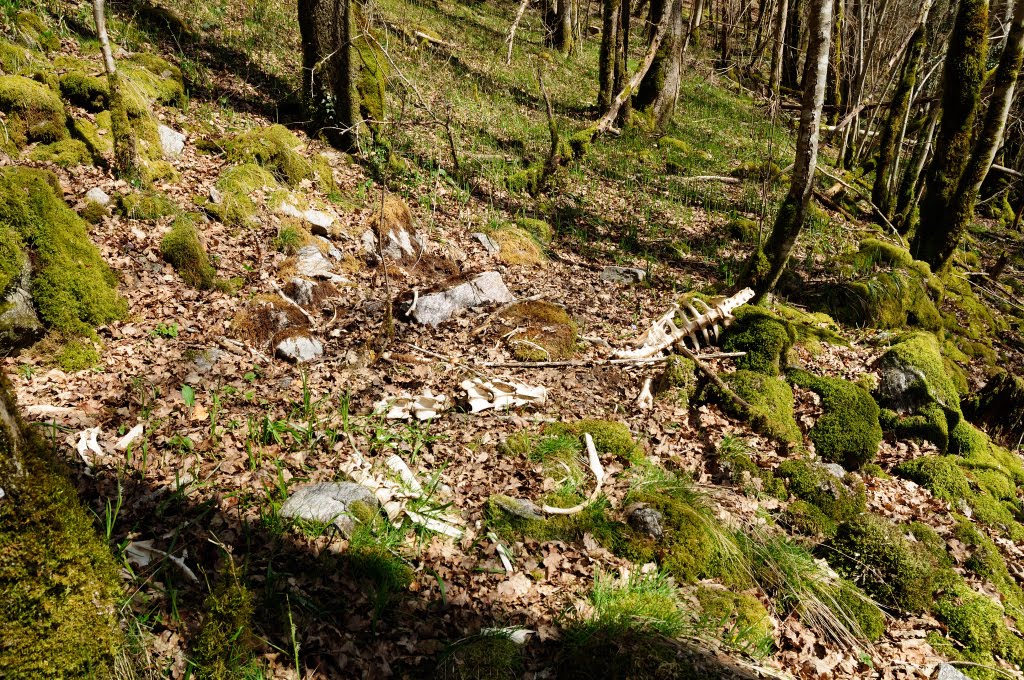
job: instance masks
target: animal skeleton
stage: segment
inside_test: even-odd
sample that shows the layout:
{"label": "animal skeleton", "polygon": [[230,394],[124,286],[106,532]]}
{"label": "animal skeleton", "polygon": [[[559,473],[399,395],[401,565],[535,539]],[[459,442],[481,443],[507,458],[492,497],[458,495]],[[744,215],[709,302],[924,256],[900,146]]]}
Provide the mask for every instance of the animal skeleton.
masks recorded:
{"label": "animal skeleton", "polygon": [[[684,343],[689,338],[694,350],[699,350],[702,344],[710,346],[713,342],[712,337],[717,340],[722,328],[728,326],[733,319],[733,311],[753,298],[754,293],[752,289],[747,288],[711,307],[699,299],[687,304],[685,312],[676,304],[665,314],[654,322],[643,338],[643,344],[635,350],[617,350],[615,356],[622,359],[639,359],[652,357],[678,343]],[[686,322],[681,326],[677,326],[675,320],[678,313]],[[704,311],[698,311],[693,303],[700,305]],[[691,317],[687,320],[687,310]]]}

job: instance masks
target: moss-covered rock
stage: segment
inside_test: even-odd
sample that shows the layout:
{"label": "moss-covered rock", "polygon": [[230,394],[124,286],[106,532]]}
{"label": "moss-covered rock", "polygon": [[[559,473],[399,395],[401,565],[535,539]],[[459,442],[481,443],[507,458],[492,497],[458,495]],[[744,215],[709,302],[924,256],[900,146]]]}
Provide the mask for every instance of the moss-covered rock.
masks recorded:
{"label": "moss-covered rock", "polygon": [[8,227],[0,227],[0,298],[19,279],[27,261],[23,241],[16,231]]}
{"label": "moss-covered rock", "polygon": [[186,108],[188,100],[181,70],[162,57],[152,52],[137,52],[128,56],[127,60],[121,60],[119,70],[125,73],[134,90],[140,91],[153,102],[182,109]]}
{"label": "moss-covered rock", "polygon": [[57,94],[45,86],[22,76],[0,76],[0,111],[6,114],[6,136],[16,148],[20,148],[31,142],[51,143],[66,139],[69,135],[66,125],[66,113],[62,102]]}
{"label": "moss-covered rock", "polygon": [[108,106],[109,90],[107,79],[103,76],[93,75],[80,71],[72,71],[60,75],[59,84],[61,94],[66,100],[91,112],[97,112],[105,110]]}
{"label": "moss-covered rock", "polygon": [[268,171],[278,180],[292,187],[297,186],[303,179],[317,180],[323,190],[328,191],[334,188],[333,178],[329,167],[307,160],[298,150],[302,144],[294,134],[282,125],[274,125],[264,128],[260,128],[225,139],[218,142],[230,162],[249,167],[254,164]]}
{"label": "moss-covered rock", "polygon": [[449,647],[442,656],[435,676],[443,680],[518,680],[521,676],[523,665],[523,647],[504,632],[497,631],[490,633],[483,633],[460,640]]}
{"label": "moss-covered rock", "polygon": [[246,667],[251,665],[254,645],[254,635],[252,627],[255,606],[251,592],[239,579],[232,565],[213,592],[206,599],[204,605],[205,611],[203,621],[192,650],[192,659],[196,677],[208,680],[228,680],[244,675]]}
{"label": "moss-covered rock", "polygon": [[238,226],[248,226],[259,211],[254,197],[261,193],[266,194],[280,188],[277,182],[269,171],[254,163],[247,163],[242,165],[229,167],[223,171],[215,184],[220,195],[218,201],[208,201],[203,204],[204,208],[223,223]]}
{"label": "moss-covered rock", "polygon": [[629,494],[629,502],[642,504],[660,513],[663,536],[657,539],[629,528],[626,529],[627,542],[618,552],[633,561],[641,564],[654,561],[667,573],[684,582],[694,582],[698,579],[719,576],[720,558],[718,541],[710,525],[712,521],[684,499],[669,493],[652,493],[643,491]]}
{"label": "moss-covered rock", "polygon": [[678,355],[669,355],[663,369],[652,381],[652,389],[655,396],[672,395],[682,407],[687,408],[697,391],[698,386],[695,363],[688,358]]}
{"label": "moss-covered rock", "polygon": [[50,172],[20,167],[0,168],[0,223],[16,231],[28,250],[33,253],[34,267],[31,292],[41,319],[49,327],[62,333],[92,335],[94,326],[104,324],[120,317],[126,312],[126,303],[115,293],[116,279],[90,240],[86,223],[64,203],[57,178]]}
{"label": "moss-covered rock", "polygon": [[699,586],[694,593],[701,609],[700,617],[702,629],[706,629],[727,641],[728,645],[756,657],[764,656],[772,650],[774,627],[771,617],[763,603],[751,594],[703,586]]}
{"label": "moss-covered rock", "polygon": [[739,370],[732,373],[722,376],[723,382],[752,407],[752,413],[740,413],[733,401],[714,386],[707,386],[702,397],[703,401],[716,401],[728,412],[738,417],[747,418],[754,430],[787,445],[802,443],[802,435],[794,417],[794,402],[792,388],[782,379],[747,370]]}
{"label": "moss-covered rock", "polygon": [[937,600],[935,608],[936,616],[946,624],[949,637],[961,644],[969,656],[990,657],[993,652],[1005,656],[1005,648],[1012,643],[1013,634],[1007,629],[1002,608],[985,595],[975,592],[965,583],[956,583]]}
{"label": "moss-covered rock", "polygon": [[739,487],[746,493],[755,494],[762,494],[782,500],[787,500],[788,494],[784,482],[776,477],[772,471],[760,468],[751,458],[747,451],[742,448],[720,445],[716,448],[716,461],[720,469],[727,475],[730,482]]}
{"label": "moss-covered rock", "polygon": [[835,569],[884,605],[894,606],[904,611],[917,612],[929,611],[932,605],[932,595],[948,575],[938,569],[927,549],[906,537],[901,529],[884,518],[869,514],[864,514],[840,525],[835,537],[827,543],[826,558]]}
{"label": "moss-covered rock", "polygon": [[946,411],[937,403],[930,403],[920,407],[914,415],[904,416],[890,409],[882,409],[878,417],[883,430],[893,432],[897,439],[918,439],[931,442],[941,451],[946,451],[949,439],[949,425]]}
{"label": "moss-covered rock", "polygon": [[782,516],[782,521],[795,533],[817,539],[834,538],[839,524],[826,515],[820,508],[804,500],[796,499],[789,503]]}
{"label": "moss-covered rock", "polygon": [[21,44],[31,48],[36,48],[49,52],[59,49],[60,41],[55,32],[49,28],[39,15],[27,9],[18,10],[11,21],[15,38]]}
{"label": "moss-covered rock", "polygon": [[488,229],[484,232],[497,243],[499,249],[497,256],[501,261],[509,265],[530,266],[540,266],[546,263],[547,258],[540,244],[528,230],[509,224],[501,224],[493,228]]}
{"label": "moss-covered rock", "polygon": [[552,226],[548,222],[539,219],[522,217],[516,220],[516,225],[527,232],[540,244],[545,247],[549,245],[553,239],[554,233]]}
{"label": "moss-covered rock", "polygon": [[90,517],[80,503],[64,468],[45,453],[49,448],[29,428],[16,419],[10,384],[0,375],[0,486],[6,494],[0,505],[0,663],[4,676],[14,679],[49,678],[114,677],[114,660],[124,643],[118,624],[117,600],[121,595],[117,569],[106,545],[98,537]]}
{"label": "moss-covered rock", "polygon": [[544,433],[550,435],[569,435],[574,436],[582,440],[584,434],[590,434],[598,451],[629,461],[642,454],[642,449],[636,442],[625,424],[620,422],[592,419],[584,419],[579,421],[551,423],[545,427]]}
{"label": "moss-covered rock", "polygon": [[174,202],[164,193],[152,189],[135,191],[119,196],[117,200],[119,211],[127,218],[140,220],[155,220],[168,216],[177,214],[180,210]]}
{"label": "moss-covered rock", "polygon": [[776,315],[764,309],[751,305],[746,305],[735,310],[735,322],[723,332],[722,347],[727,351],[744,351],[746,355],[736,359],[737,368],[755,371],[774,376],[779,374],[785,367],[787,357],[795,339],[795,333],[792,328]]}
{"label": "moss-covered rock", "polygon": [[895,474],[908,479],[926,488],[937,497],[955,504],[959,501],[968,499],[973,495],[967,478],[959,464],[960,458],[953,456],[922,456],[899,464],[892,470]]}
{"label": "moss-covered rock", "polygon": [[882,430],[879,421],[879,407],[870,394],[858,385],[841,379],[820,377],[796,368],[787,372],[787,377],[795,384],[814,391],[821,396],[824,413],[807,434],[815,446],[816,453],[827,461],[839,463],[849,470],[856,470],[875,458],[882,438]]}
{"label": "moss-covered rock", "polygon": [[195,225],[195,219],[192,215],[184,214],[176,218],[170,230],[161,241],[161,254],[179,273],[188,285],[201,289],[211,288],[215,282],[215,269],[210,263],[208,255]]}
{"label": "moss-covered rock", "polygon": [[577,339],[577,326],[564,308],[556,304],[544,301],[527,301],[514,304],[502,311],[501,317],[509,326],[508,330],[523,329],[506,338],[516,358],[523,361],[541,361],[562,360],[570,358],[575,354]]}
{"label": "moss-covered rock", "polygon": [[45,162],[52,163],[65,168],[81,165],[92,165],[93,157],[86,144],[79,140],[68,138],[60,141],[34,147],[28,154],[29,159],[38,162]]}
{"label": "moss-covered rock", "polygon": [[874,602],[860,591],[853,583],[843,580],[841,587],[837,595],[835,611],[845,623],[853,623],[847,627],[862,639],[869,641],[878,641],[885,632],[885,618],[882,612]]}
{"label": "moss-covered rock", "polygon": [[863,483],[853,475],[846,475],[844,479],[839,479],[823,465],[804,459],[785,460],[776,470],[776,476],[785,480],[789,491],[792,495],[813,505],[822,511],[827,518],[838,523],[853,519],[865,511],[865,491]]}
{"label": "moss-covered rock", "polygon": [[517,513],[516,509],[522,507],[522,502],[502,495],[496,495],[487,500],[484,513],[487,526],[501,536],[510,537],[527,537],[539,541],[580,541],[587,533],[606,548],[615,548],[621,545],[627,528],[625,524],[609,519],[607,512],[607,501],[600,500],[590,504],[580,512],[569,515],[558,515],[527,517]]}

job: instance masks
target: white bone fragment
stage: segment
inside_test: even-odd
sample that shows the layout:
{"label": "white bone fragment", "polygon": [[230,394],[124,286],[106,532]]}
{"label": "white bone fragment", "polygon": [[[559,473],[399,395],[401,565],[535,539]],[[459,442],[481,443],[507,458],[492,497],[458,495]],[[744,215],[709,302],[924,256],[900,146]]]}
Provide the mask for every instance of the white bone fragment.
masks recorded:
{"label": "white bone fragment", "polygon": [[493,531],[487,533],[487,536],[494,542],[498,556],[506,572],[510,574],[514,572],[514,568],[511,560],[511,556],[506,546],[501,542]]}
{"label": "white bone fragment", "polygon": [[463,530],[451,524],[438,519],[428,517],[406,509],[406,515],[413,522],[433,531],[457,540],[461,538],[463,534]]}
{"label": "white bone fragment", "polygon": [[119,451],[125,451],[144,433],[144,425],[140,423],[136,425],[132,428],[116,443],[114,448]]}
{"label": "white bone fragment", "polygon": [[547,397],[547,389],[542,386],[531,386],[517,381],[496,379],[486,381],[480,378],[474,378],[463,381],[460,385],[467,393],[467,398],[472,414],[491,408],[500,410],[528,404],[544,404]]}
{"label": "white bone fragment", "polygon": [[525,644],[536,631],[529,629],[513,627],[507,627],[505,628],[485,628],[481,629],[481,635],[487,635],[504,636],[511,640],[515,643],[521,645]]}
{"label": "white bone fragment", "polygon": [[448,397],[442,394],[434,395],[429,389],[416,397],[406,393],[391,399],[385,398],[374,404],[374,414],[386,413],[386,419],[395,419],[402,420],[414,417],[421,421],[434,418],[449,407]]}
{"label": "white bone fragment", "polygon": [[89,428],[81,431],[79,435],[79,440],[76,446],[76,450],[87,466],[91,467],[93,463],[86,455],[86,451],[90,451],[96,455],[103,456],[104,452],[100,446],[97,439],[100,432],[100,426]]}
{"label": "white bone fragment", "polygon": [[385,460],[385,464],[399,475],[404,485],[418,497],[422,494],[423,488],[413,473],[404,460],[396,454],[394,454]]}
{"label": "white bone fragment", "polygon": [[654,407],[653,396],[651,391],[652,379],[649,377],[644,381],[642,389],[637,399],[637,406],[642,410],[648,410]]}
{"label": "white bone fragment", "polygon": [[605,477],[605,472],[602,464],[600,460],[593,440],[590,434],[586,433],[584,436],[585,444],[587,449],[589,465],[596,479],[596,486],[587,500],[575,506],[568,508],[559,508],[546,505],[542,505],[542,511],[548,514],[553,514],[568,515],[577,513],[581,511],[596,500],[600,494]]}
{"label": "white bone fragment", "polygon": [[153,540],[133,541],[125,547],[125,555],[129,562],[133,563],[140,567],[146,567],[155,559],[166,559],[173,563],[190,581],[198,584],[199,580],[195,574],[185,563],[184,559],[153,547]]}

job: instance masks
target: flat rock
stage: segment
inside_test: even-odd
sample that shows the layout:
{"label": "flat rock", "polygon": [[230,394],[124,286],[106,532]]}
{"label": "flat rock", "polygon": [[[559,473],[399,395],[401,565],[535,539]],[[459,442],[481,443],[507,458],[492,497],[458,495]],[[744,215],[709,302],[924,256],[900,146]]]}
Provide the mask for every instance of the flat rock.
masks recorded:
{"label": "flat rock", "polygon": [[111,199],[108,194],[98,187],[94,187],[85,194],[85,199],[103,206],[107,206],[111,203]]}
{"label": "flat rock", "polygon": [[280,358],[295,363],[304,363],[319,358],[325,352],[321,340],[304,335],[296,335],[284,339],[275,346],[275,354]]}
{"label": "flat rock", "polygon": [[303,219],[310,224],[312,234],[320,236],[328,236],[328,229],[334,224],[334,217],[324,212],[313,209],[307,209],[302,214]]}
{"label": "flat rock", "polygon": [[313,299],[313,293],[316,283],[308,279],[296,277],[289,282],[288,293],[293,300],[301,306],[306,307],[311,306]]}
{"label": "flat rock", "polygon": [[158,127],[158,133],[161,147],[165,156],[173,158],[180,156],[183,151],[186,138],[185,135],[161,123]]}
{"label": "flat rock", "polygon": [[487,234],[481,232],[477,232],[472,234],[475,239],[480,242],[487,252],[491,254],[496,254],[500,252],[500,245]]}
{"label": "flat rock", "polygon": [[488,304],[501,304],[511,302],[515,299],[504,283],[500,274],[494,270],[481,274],[469,281],[443,291],[420,296],[411,314],[412,318],[422,324],[435,326],[446,321],[458,312],[473,307]]}
{"label": "flat rock", "polygon": [[605,266],[601,273],[601,279],[605,281],[623,284],[636,284],[644,281],[646,277],[646,271],[639,268],[635,268],[616,266]]}
{"label": "flat rock", "polygon": [[529,500],[498,495],[491,498],[492,502],[506,512],[514,516],[530,520],[538,520],[544,518],[541,510],[536,504]]}
{"label": "flat rock", "polygon": [[[384,256],[396,262],[403,263],[413,262],[419,259],[422,253],[426,250],[427,244],[426,238],[419,234],[412,234],[403,228],[389,230],[381,247]],[[374,258],[378,257],[377,239],[373,231],[368,229],[361,235],[361,242],[366,253]]]}
{"label": "flat rock", "polygon": [[335,272],[331,263],[316,245],[309,245],[301,248],[297,251],[295,265],[296,271],[300,276],[310,279],[321,279],[336,282],[347,282],[344,278]]}
{"label": "flat rock", "polygon": [[947,663],[942,663],[937,666],[932,676],[933,680],[970,680],[970,678],[952,665]]}
{"label": "flat rock", "polygon": [[848,472],[840,465],[836,463],[823,463],[822,468],[828,472],[837,479],[843,480]]}
{"label": "flat rock", "polygon": [[293,519],[301,519],[333,524],[346,536],[350,536],[356,525],[356,521],[352,513],[352,505],[357,502],[367,504],[372,510],[377,510],[379,506],[377,499],[369,489],[353,482],[330,482],[309,484],[293,488],[289,497],[282,506],[279,512],[282,517]]}

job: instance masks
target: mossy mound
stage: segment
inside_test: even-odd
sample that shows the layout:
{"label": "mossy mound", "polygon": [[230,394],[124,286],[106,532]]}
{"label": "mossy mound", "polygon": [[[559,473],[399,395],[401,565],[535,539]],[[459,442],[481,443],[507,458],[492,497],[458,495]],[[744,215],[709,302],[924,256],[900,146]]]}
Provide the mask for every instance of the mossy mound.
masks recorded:
{"label": "mossy mound", "polygon": [[862,639],[870,641],[877,641],[884,635],[886,626],[884,615],[877,605],[861,592],[853,583],[844,580],[837,595],[835,611],[854,633]]}
{"label": "mossy mound", "polygon": [[527,301],[514,304],[501,312],[501,317],[509,326],[509,330],[524,329],[506,338],[515,357],[522,361],[541,361],[562,360],[570,358],[575,354],[578,334],[577,326],[564,308],[559,305],[544,301]]}
{"label": "mossy mound", "polygon": [[515,266],[541,266],[546,263],[547,258],[541,245],[528,230],[506,223],[495,227],[487,229],[485,233],[498,244],[499,250],[496,256],[504,263]]}
{"label": "mossy mound", "polygon": [[57,94],[45,86],[21,75],[0,76],[0,111],[6,114],[6,137],[14,147],[20,149],[30,142],[52,143],[66,139],[69,135],[66,125],[66,113],[62,102]]}
{"label": "mossy mound", "polygon": [[746,355],[737,359],[735,364],[738,368],[762,373],[773,376],[778,375],[785,367],[788,354],[796,338],[794,330],[779,317],[764,309],[751,305],[745,305],[734,311],[735,321],[723,333],[722,346],[725,351],[746,351]]}
{"label": "mossy mound", "polygon": [[908,539],[900,528],[883,518],[870,514],[864,514],[840,525],[834,538],[827,542],[824,555],[832,567],[881,603],[909,612],[926,612],[932,608],[932,595],[952,573],[939,568],[930,552],[923,545]]}
{"label": "mossy mound", "polygon": [[18,233],[9,227],[0,227],[0,298],[6,293],[12,284],[19,279],[28,260],[25,252],[22,240]]}
{"label": "mossy mound", "polygon": [[733,239],[746,243],[753,243],[757,238],[759,231],[759,226],[757,221],[741,216],[734,216],[728,220],[725,226],[726,233]]}
{"label": "mossy mound", "polygon": [[51,329],[70,335],[94,335],[93,327],[107,323],[123,316],[127,309],[126,303],[116,293],[116,278],[90,240],[86,223],[63,202],[59,181],[48,171],[17,167],[0,168],[0,224],[14,230],[33,256],[34,266],[31,292],[41,320]]}
{"label": "mossy mound", "polygon": [[[102,112],[96,115],[96,122],[94,123],[84,118],[76,118],[72,120],[71,126],[74,136],[84,143],[94,159],[100,159],[104,156],[113,152],[113,147],[111,129],[111,118],[109,112]],[[105,134],[99,134],[100,129],[105,130]]]}
{"label": "mossy mound", "polygon": [[165,194],[159,191],[150,189],[137,191],[119,196],[117,200],[119,212],[127,218],[139,220],[156,220],[160,218],[177,214],[180,210],[176,204]]}
{"label": "mossy mound", "polygon": [[752,407],[752,413],[740,413],[734,402],[713,385],[708,385],[702,396],[702,400],[718,402],[727,412],[737,417],[747,418],[753,430],[787,445],[794,445],[802,443],[802,434],[794,418],[794,402],[792,388],[782,379],[747,370],[740,370],[722,376],[723,382]]}
{"label": "mossy mound", "polygon": [[701,609],[699,627],[710,631],[717,637],[725,639],[730,646],[755,657],[765,656],[772,650],[774,629],[772,619],[763,603],[751,594],[703,586],[699,586],[694,593]]}
{"label": "mossy mound", "polygon": [[815,505],[804,500],[796,499],[788,504],[782,516],[782,522],[791,529],[794,533],[818,539],[830,538],[834,537],[838,528],[838,524]]}
{"label": "mossy mound", "polygon": [[324,191],[329,191],[334,188],[333,176],[324,159],[319,157],[316,162],[308,160],[296,150],[303,144],[294,134],[282,125],[272,125],[224,139],[219,142],[230,162],[246,166],[254,164],[270,172],[278,180],[292,187],[296,187],[303,179],[316,180]]}
{"label": "mossy mound", "polygon": [[1024,640],[1009,629],[1005,623],[1003,609],[987,596],[973,591],[967,584],[960,582],[952,585],[936,602],[935,611],[938,618],[946,624],[949,637],[959,643],[964,658],[976,660],[980,663],[993,663],[993,654],[1018,664],[1024,661]]}
{"label": "mossy mound", "polygon": [[942,451],[946,450],[949,438],[949,426],[946,412],[937,402],[921,406],[914,415],[904,416],[890,409],[882,409],[878,417],[883,430],[893,432],[897,439],[919,439],[933,443]]}
{"label": "mossy mound", "polygon": [[523,666],[523,647],[501,631],[492,633],[483,633],[460,640],[449,648],[442,657],[435,675],[438,680],[516,680],[520,678]]}
{"label": "mossy mound", "polygon": [[770,470],[760,468],[745,450],[738,450],[734,447],[726,447],[721,445],[716,448],[716,461],[720,469],[727,475],[730,482],[742,489],[744,493],[755,495],[762,494],[782,500],[787,500],[788,494],[784,482],[780,479]]}
{"label": "mossy mound", "polygon": [[1016,619],[1019,626],[1024,617],[1024,590],[1010,572],[1005,559],[996,544],[976,528],[973,523],[963,517],[958,517],[955,532],[956,538],[972,549],[972,553],[963,565],[978,576],[993,584],[1001,597],[1007,614]]}
{"label": "mossy mound", "polygon": [[108,80],[104,77],[80,71],[72,71],[62,74],[59,78],[59,87],[62,96],[72,103],[94,113],[102,111],[108,107],[109,93]]}
{"label": "mossy mound", "polygon": [[523,217],[516,220],[515,225],[529,233],[540,245],[547,247],[552,241],[554,234],[552,226],[544,220]]}
{"label": "mossy mound", "polygon": [[676,497],[669,493],[655,493],[642,492],[629,494],[629,504],[642,504],[659,512],[662,516],[661,525],[664,535],[658,540],[629,528],[625,529],[627,540],[619,552],[630,560],[640,564],[655,561],[662,570],[683,582],[694,582],[699,579],[719,576],[720,566],[719,545],[709,523],[713,521],[684,499]]}
{"label": "mossy mound", "polygon": [[210,289],[215,284],[215,270],[210,261],[195,224],[195,218],[191,215],[183,214],[174,221],[170,230],[161,241],[161,252],[166,261],[170,263],[189,286],[201,289]]}
{"label": "mossy mound", "polygon": [[930,296],[941,292],[941,286],[932,275],[926,264],[914,261],[904,249],[873,239],[865,239],[857,253],[847,257],[845,269],[851,280],[828,286],[825,290],[823,300],[826,311],[837,320],[849,325],[879,328],[902,328],[913,326],[935,331],[942,327],[942,318]]}
{"label": "mossy mound", "polygon": [[820,377],[796,368],[787,372],[787,377],[795,384],[815,392],[822,397],[823,414],[808,433],[817,454],[827,461],[839,463],[849,470],[857,470],[875,458],[883,435],[879,419],[880,409],[870,394],[858,385],[841,379]]}
{"label": "mossy mound", "polygon": [[687,408],[697,391],[698,386],[695,363],[688,358],[678,355],[669,355],[663,369],[652,382],[652,389],[655,396],[673,395],[682,407]]}
{"label": "mossy mound", "polygon": [[34,49],[40,49],[46,52],[50,52],[60,48],[60,39],[45,23],[38,14],[26,9],[18,11],[12,19],[8,17],[16,40],[21,44]]}
{"label": "mossy mound", "polygon": [[276,295],[259,295],[250,300],[247,304],[232,321],[230,330],[234,336],[258,346],[267,346],[277,334],[298,328],[308,327],[308,319],[293,305]]}
{"label": "mossy mound", "polygon": [[205,612],[202,624],[192,650],[192,662],[196,677],[208,680],[228,680],[239,677],[248,677],[247,673],[258,670],[259,666],[253,661],[254,637],[252,623],[255,607],[252,595],[248,589],[238,578],[233,566],[204,603]]}
{"label": "mossy mound", "polygon": [[60,141],[34,147],[28,154],[29,159],[38,162],[52,163],[65,168],[82,165],[92,165],[93,157],[85,143],[76,139],[65,139]]}
{"label": "mossy mound", "polygon": [[958,463],[962,460],[954,456],[923,456],[918,458],[902,462],[893,469],[894,473],[910,480],[928,489],[936,497],[955,504],[961,500],[965,501],[973,495],[968,479]]}
{"label": "mossy mound", "polygon": [[249,225],[258,213],[258,208],[253,196],[270,193],[280,187],[271,173],[259,165],[252,163],[242,165],[229,167],[223,171],[215,185],[220,194],[218,202],[208,201],[203,204],[204,209],[225,224],[237,226]]}
{"label": "mossy mound", "polygon": [[124,73],[131,87],[135,92],[143,95],[152,102],[183,109],[187,106],[188,99],[185,91],[183,75],[179,68],[160,56],[149,52],[138,52],[130,55],[119,63],[119,71]]}
{"label": "mossy mound", "polygon": [[620,422],[592,419],[585,419],[573,422],[558,422],[547,425],[544,429],[544,433],[550,435],[569,435],[579,438],[582,442],[584,434],[590,434],[599,453],[605,453],[627,461],[633,460],[643,453],[642,448],[637,444],[626,425]]}
{"label": "mossy mound", "polygon": [[607,501],[600,499],[577,513],[570,515],[552,515],[545,517],[524,517],[512,510],[521,506],[521,502],[503,495],[496,495],[487,500],[484,513],[487,526],[499,535],[507,537],[528,537],[538,541],[561,541],[572,542],[581,541],[587,533],[606,548],[613,549],[621,545],[627,527],[622,523],[609,519]]}
{"label": "mossy mound", "polygon": [[847,474],[844,479],[839,479],[823,466],[808,460],[798,459],[784,461],[776,470],[776,476],[785,480],[789,491],[792,495],[815,506],[829,519],[837,523],[853,519],[865,511],[865,491],[863,483],[855,476]]}
{"label": "mossy mound", "polygon": [[[97,536],[91,519],[80,503],[65,470],[43,453],[48,448],[25,426],[13,418],[15,408],[9,383],[0,375],[0,487],[7,493],[0,505],[0,665],[6,678],[54,678],[113,677],[114,660],[124,643],[118,624],[117,600],[121,596],[119,574],[107,547]],[[20,458],[25,469],[13,469],[14,461]]]}

